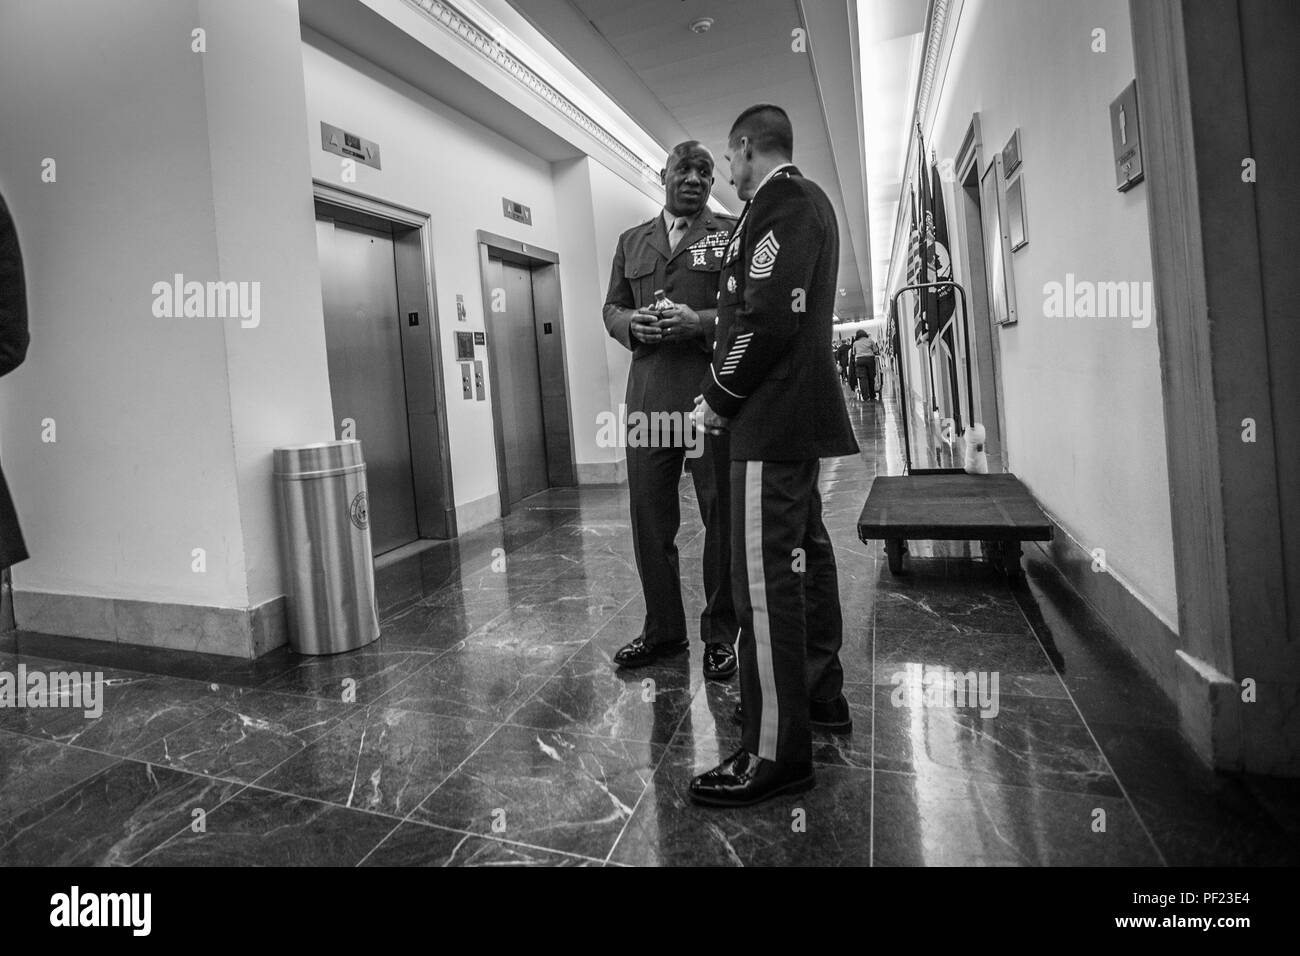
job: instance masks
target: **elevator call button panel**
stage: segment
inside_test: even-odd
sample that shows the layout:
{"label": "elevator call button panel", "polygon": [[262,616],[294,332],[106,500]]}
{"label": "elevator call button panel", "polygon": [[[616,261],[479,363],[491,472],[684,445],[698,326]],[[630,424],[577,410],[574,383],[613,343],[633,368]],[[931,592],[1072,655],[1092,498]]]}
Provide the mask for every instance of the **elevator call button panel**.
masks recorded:
{"label": "elevator call button panel", "polygon": [[473,335],[469,332],[459,332],[455,332],[456,344],[457,361],[472,361],[475,357]]}

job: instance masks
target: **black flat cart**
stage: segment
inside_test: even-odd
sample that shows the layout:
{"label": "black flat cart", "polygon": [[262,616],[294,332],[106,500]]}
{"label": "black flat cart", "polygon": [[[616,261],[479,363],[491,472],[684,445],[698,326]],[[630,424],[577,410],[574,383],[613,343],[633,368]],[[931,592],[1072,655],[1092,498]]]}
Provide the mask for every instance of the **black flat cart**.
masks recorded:
{"label": "black flat cart", "polygon": [[858,521],[858,535],[863,542],[884,541],[891,573],[901,574],[907,540],[980,540],[985,557],[1014,581],[1021,575],[1021,541],[1051,541],[1053,526],[1019,479],[1010,474],[970,475],[959,469],[914,470],[906,476],[883,476],[875,478]]}
{"label": "black flat cart", "polygon": [[[902,415],[905,475],[880,477],[874,480],[857,524],[861,541],[883,540],[892,574],[901,574],[908,540],[980,540],[984,556],[1014,582],[1021,576],[1021,541],[1051,541],[1053,526],[1019,478],[1009,474],[968,474],[961,468],[920,469],[912,467],[910,437],[907,422],[908,396],[903,368],[902,337],[898,320],[898,299],[904,292],[930,291],[951,285],[960,297],[964,327],[966,311],[965,293],[959,284],[949,281],[911,285],[898,290],[891,300],[892,350],[895,360],[899,407]],[[967,409],[972,408],[973,393],[967,361]]]}

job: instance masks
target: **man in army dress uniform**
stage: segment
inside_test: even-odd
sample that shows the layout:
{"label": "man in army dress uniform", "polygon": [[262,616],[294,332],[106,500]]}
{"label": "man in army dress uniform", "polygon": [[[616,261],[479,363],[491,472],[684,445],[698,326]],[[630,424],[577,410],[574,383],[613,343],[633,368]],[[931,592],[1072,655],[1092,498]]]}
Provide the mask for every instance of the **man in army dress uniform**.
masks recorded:
{"label": "man in army dress uniform", "polygon": [[[735,642],[737,631],[730,576],[728,441],[725,435],[708,436],[692,433],[689,419],[701,376],[707,373],[712,352],[719,270],[735,219],[711,212],[707,207],[713,181],[714,157],[701,143],[690,141],[675,146],[660,177],[665,187],[665,206],[660,215],[620,235],[603,314],[608,333],[633,353],[626,394],[627,414],[670,413],[648,443],[629,439],[627,457],[633,543],[646,606],[643,631],[613,657],[619,667],[636,668],[689,648],[675,539],[680,526],[679,483],[685,461],[691,473],[705,531],[703,570],[706,604],[700,620],[704,676],[716,679],[730,677],[736,670]],[[659,290],[676,305],[661,315],[650,310]]]}
{"label": "man in army dress uniform", "polygon": [[839,659],[842,625],[834,550],[821,518],[819,459],[858,452],[830,351],[839,251],[837,222],[827,196],[791,163],[793,133],[786,113],[776,106],[762,105],[747,109],[731,127],[728,150],[733,182],[747,204],[724,256],[714,357],[697,404],[696,421],[710,434],[730,431],[734,592],[741,629],[739,647],[743,734],[741,748],[720,766],[691,780],[691,799],[707,805],[742,806],[813,785],[811,726],[844,733],[852,728]]}

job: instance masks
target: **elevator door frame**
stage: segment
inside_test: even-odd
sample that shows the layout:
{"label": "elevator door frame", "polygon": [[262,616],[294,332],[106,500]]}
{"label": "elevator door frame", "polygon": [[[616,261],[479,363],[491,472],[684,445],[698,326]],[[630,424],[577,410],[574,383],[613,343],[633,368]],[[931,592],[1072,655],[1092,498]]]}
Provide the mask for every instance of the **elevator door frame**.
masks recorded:
{"label": "elevator door frame", "polygon": [[[426,317],[419,345],[424,352],[427,338],[427,357],[407,354],[407,324],[402,326],[408,437],[410,441],[419,539],[447,540],[457,536],[448,429],[448,401],[445,381],[432,254],[431,217],[428,213],[384,202],[313,179],[313,197],[316,205],[325,205],[338,214],[338,221],[365,226],[377,219],[399,228],[411,230],[404,236],[393,235],[399,320],[410,311],[418,311]],[[436,427],[430,430],[416,427],[415,417],[436,417]]]}
{"label": "elevator door frame", "polygon": [[[543,396],[543,426],[545,430],[548,485],[553,488],[576,486],[575,452],[572,431],[572,412],[559,281],[559,256],[551,251],[479,229],[478,237],[484,323],[487,340],[487,358],[494,428],[500,508],[503,517],[510,513],[509,472],[506,461],[498,371],[493,353],[492,337],[500,330],[494,326],[491,308],[492,290],[489,275],[489,259],[494,256],[529,268],[532,278],[535,329],[541,323],[551,322],[556,340],[551,350],[558,367],[554,376],[563,389],[563,401],[548,404]],[[545,392],[547,371],[540,340],[538,344],[539,374]]]}

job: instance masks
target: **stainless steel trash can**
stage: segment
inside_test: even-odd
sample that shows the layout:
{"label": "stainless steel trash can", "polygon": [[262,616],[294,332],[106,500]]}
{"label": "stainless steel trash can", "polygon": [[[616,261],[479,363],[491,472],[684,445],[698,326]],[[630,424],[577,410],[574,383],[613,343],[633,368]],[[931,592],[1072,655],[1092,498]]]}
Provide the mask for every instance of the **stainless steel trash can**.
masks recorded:
{"label": "stainless steel trash can", "polygon": [[359,441],[346,440],[280,448],[274,450],[274,479],[276,484],[282,549],[287,580],[290,643],[298,653],[318,655],[340,653],[364,646],[379,637],[371,546],[365,466]]}

